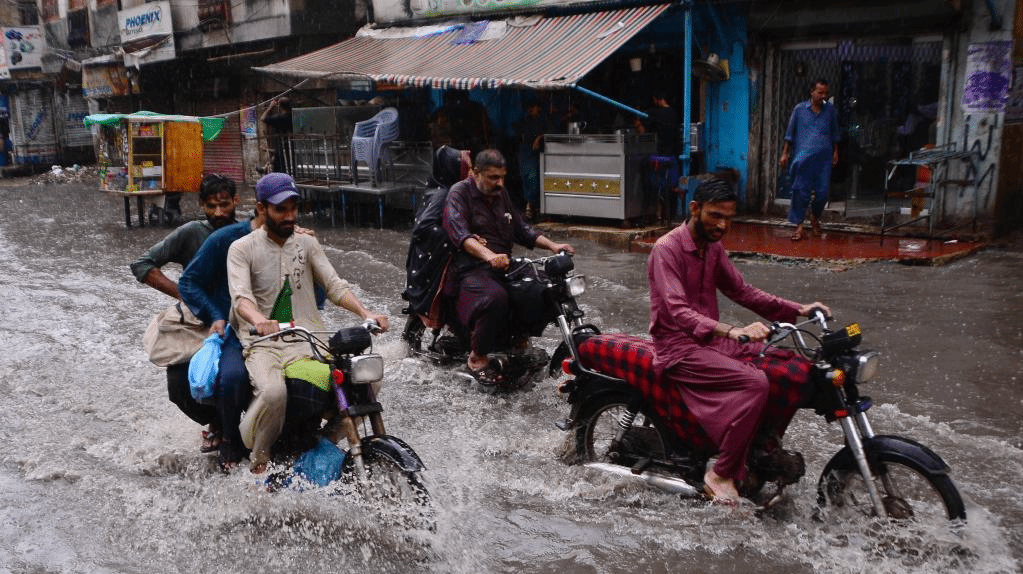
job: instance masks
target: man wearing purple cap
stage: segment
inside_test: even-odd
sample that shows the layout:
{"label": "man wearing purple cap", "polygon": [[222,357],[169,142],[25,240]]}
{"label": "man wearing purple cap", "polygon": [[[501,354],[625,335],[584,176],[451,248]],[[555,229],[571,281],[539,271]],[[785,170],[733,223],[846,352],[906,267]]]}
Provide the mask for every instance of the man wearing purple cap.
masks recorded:
{"label": "man wearing purple cap", "polygon": [[230,323],[245,347],[245,362],[253,388],[253,398],[239,427],[244,445],[251,450],[250,469],[253,473],[264,473],[274,443],[282,431],[287,407],[287,391],[284,380],[284,368],[291,363],[312,357],[308,343],[267,340],[252,346],[252,339],[279,331],[281,301],[288,307],[291,321],[312,331],[326,330],[316,305],[314,284],[321,285],[332,302],[366,319],[376,320],[385,330],[390,326],[387,316],[369,311],[351,290],[347,282],[339,277],[314,236],[294,233],[298,206],[298,194],[291,176],[275,172],[262,177],[257,183],[257,211],[263,218],[263,226],[231,244],[228,253],[228,280],[232,303]]}

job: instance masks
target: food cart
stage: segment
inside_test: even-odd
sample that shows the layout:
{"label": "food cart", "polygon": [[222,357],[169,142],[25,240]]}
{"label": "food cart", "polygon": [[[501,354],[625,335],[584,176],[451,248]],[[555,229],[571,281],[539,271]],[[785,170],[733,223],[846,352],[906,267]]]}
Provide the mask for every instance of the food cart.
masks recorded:
{"label": "food cart", "polygon": [[137,112],[132,114],[96,114],[85,117],[84,124],[93,128],[96,155],[101,166],[99,187],[101,191],[124,197],[125,225],[131,226],[131,198],[136,198],[139,226],[145,225],[144,203],[147,198],[161,205],[167,193],[198,192],[203,173],[203,142],[212,140],[218,135],[224,122],[224,118],[201,118],[192,116],[166,115],[149,112]]}

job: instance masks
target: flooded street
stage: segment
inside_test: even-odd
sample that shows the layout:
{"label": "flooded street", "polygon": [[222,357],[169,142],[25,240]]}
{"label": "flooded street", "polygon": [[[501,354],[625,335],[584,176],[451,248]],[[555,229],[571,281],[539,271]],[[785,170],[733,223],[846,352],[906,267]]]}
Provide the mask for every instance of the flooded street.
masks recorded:
{"label": "flooded street", "polygon": [[[1023,561],[1023,416],[1023,252],[993,249],[940,268],[869,264],[842,271],[762,261],[740,261],[740,269],[755,285],[790,299],[827,302],[840,322],[860,322],[865,346],[883,352],[881,374],[863,392],[872,396],[875,431],[918,439],[945,459],[966,502],[969,522],[962,532],[907,530],[870,521],[836,524],[814,520],[816,480],[825,463],[841,446],[841,430],[802,410],[787,433],[787,445],[806,456],[807,472],[780,510],[761,518],[633,485],[561,461],[568,436],[551,424],[569,412],[551,379],[517,394],[493,396],[480,393],[442,370],[406,357],[400,340],[407,231],[332,227],[309,220],[341,276],[352,282],[368,307],[389,311],[393,329],[375,343],[388,364],[382,401],[389,432],[411,444],[427,464],[426,479],[439,514],[436,532],[410,532],[381,522],[371,508],[317,492],[264,494],[246,469],[225,476],[215,471],[215,459],[199,453],[199,429],[167,399],[165,372],[147,361],[140,340],[150,317],[171,302],[166,296],[133,280],[127,265],[170,231],[164,227],[125,228],[121,199],[102,194],[90,184],[39,185],[4,180],[0,190],[0,350],[0,438],[0,573],[160,573],[342,572],[349,568],[392,573],[556,572],[565,574],[653,572],[1019,572]],[[619,252],[590,242],[571,240],[577,249],[576,267],[590,282],[580,301],[590,320],[606,332],[645,333],[648,319],[645,255]],[[742,324],[754,317],[727,302],[721,319]],[[328,325],[351,325],[355,317],[328,305]],[[193,197],[184,198],[186,214],[197,215]]]}

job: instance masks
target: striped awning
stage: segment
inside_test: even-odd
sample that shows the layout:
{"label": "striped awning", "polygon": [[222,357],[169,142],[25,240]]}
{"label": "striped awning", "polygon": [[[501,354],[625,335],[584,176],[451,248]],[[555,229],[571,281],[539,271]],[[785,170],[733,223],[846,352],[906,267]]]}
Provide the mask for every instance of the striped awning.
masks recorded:
{"label": "striped awning", "polygon": [[[255,70],[263,72],[306,78],[322,78],[369,77],[376,81],[410,86],[463,89],[509,87],[554,88],[572,87],[584,76],[667,9],[668,5],[662,4],[564,16],[520,18],[491,23],[479,23],[441,28],[431,35],[415,37],[423,29],[385,30],[386,35],[374,35],[366,30],[348,40],[314,52]],[[500,34],[488,34],[480,25],[499,24]]]}

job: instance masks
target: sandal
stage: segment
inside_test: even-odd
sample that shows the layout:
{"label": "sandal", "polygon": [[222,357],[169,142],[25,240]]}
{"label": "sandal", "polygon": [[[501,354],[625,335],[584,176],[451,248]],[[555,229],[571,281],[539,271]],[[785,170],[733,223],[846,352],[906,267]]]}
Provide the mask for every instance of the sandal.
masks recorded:
{"label": "sandal", "polygon": [[807,238],[806,233],[802,229],[798,229],[791,237],[791,241],[799,241]]}
{"label": "sandal", "polygon": [[217,450],[220,446],[222,440],[222,436],[220,431],[211,426],[209,430],[204,430],[201,432],[202,440],[200,451],[202,453],[209,453]]}

